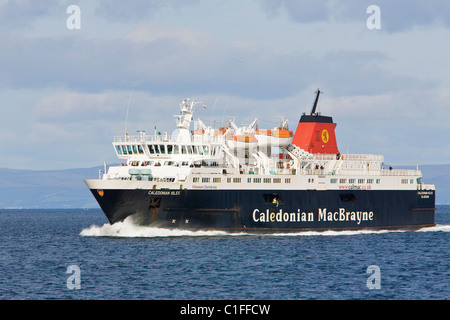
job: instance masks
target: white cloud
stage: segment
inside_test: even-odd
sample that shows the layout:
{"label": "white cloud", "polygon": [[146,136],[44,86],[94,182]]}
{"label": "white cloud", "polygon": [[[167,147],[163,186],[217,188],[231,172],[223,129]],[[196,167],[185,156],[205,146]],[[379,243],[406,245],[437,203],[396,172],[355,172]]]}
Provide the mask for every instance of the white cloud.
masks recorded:
{"label": "white cloud", "polygon": [[[449,45],[443,40],[448,34],[444,21],[438,29],[433,26],[446,16],[448,5],[439,1],[442,11],[414,3],[401,10],[405,2],[380,2],[384,32],[370,33],[365,26],[365,3],[330,1],[313,3],[304,1],[241,2],[237,1],[184,1],[80,1],[82,20],[81,31],[40,32],[49,26],[65,26],[67,1],[57,1],[55,6],[33,3],[20,14],[27,1],[3,1],[0,5],[5,19],[0,22],[0,91],[4,108],[0,109],[0,141],[9,154],[1,154],[6,167],[51,168],[57,164],[60,168],[84,166],[114,160],[111,138],[125,131],[125,118],[129,95],[133,93],[127,126],[129,131],[159,129],[171,132],[175,127],[172,115],[178,113],[179,99],[195,95],[209,107],[201,113],[218,124],[236,116],[237,124],[246,124],[258,116],[262,128],[275,126],[282,116],[289,118],[291,130],[295,128],[301,113],[310,111],[315,91],[318,87],[324,92],[319,103],[320,111],[334,117],[338,125],[338,142],[343,150],[348,143],[351,152],[386,153],[398,163],[416,153],[416,141],[420,141],[423,148],[418,157],[430,163],[432,159],[431,151],[447,143],[450,114],[448,85],[450,80],[443,66],[449,53]],[[17,19],[22,24],[13,30],[7,19]],[[42,22],[30,37],[27,31],[37,26]],[[436,157],[448,158],[445,153]]]}

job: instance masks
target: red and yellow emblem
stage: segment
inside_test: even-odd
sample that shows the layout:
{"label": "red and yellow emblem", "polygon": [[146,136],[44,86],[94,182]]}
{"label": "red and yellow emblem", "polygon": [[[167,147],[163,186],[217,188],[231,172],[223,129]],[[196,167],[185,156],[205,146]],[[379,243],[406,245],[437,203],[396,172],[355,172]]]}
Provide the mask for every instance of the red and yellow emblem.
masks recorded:
{"label": "red and yellow emblem", "polygon": [[322,140],[325,144],[326,143],[329,141],[329,134],[327,130],[323,130],[322,133]]}
{"label": "red and yellow emblem", "polygon": [[97,190],[97,192],[102,198],[104,194],[104,191],[102,190]]}

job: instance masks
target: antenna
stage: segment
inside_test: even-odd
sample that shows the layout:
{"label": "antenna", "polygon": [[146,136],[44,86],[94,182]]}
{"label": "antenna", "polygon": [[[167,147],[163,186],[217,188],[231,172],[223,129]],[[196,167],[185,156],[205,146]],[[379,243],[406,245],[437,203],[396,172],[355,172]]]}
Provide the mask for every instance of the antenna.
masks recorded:
{"label": "antenna", "polygon": [[316,91],[317,95],[311,112],[311,115],[314,115],[316,113],[316,109],[320,93],[321,93],[319,89]]}
{"label": "antenna", "polygon": [[128,115],[129,109],[131,101],[132,95],[132,93],[130,93],[129,101],[128,103],[126,115],[125,128],[125,134],[127,137],[128,133],[127,131]]}

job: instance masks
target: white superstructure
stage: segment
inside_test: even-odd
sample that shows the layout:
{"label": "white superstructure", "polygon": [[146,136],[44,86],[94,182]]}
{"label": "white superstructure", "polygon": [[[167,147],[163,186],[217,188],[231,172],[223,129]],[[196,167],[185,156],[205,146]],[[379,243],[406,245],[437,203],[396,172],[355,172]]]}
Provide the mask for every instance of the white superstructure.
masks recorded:
{"label": "white superstructure", "polygon": [[119,159],[123,160],[122,165],[109,167],[101,176],[101,180],[88,180],[92,188],[107,189],[155,189],[159,190],[190,189],[269,189],[333,190],[335,189],[362,190],[434,190],[434,185],[425,185],[420,182],[421,174],[420,170],[398,170],[384,167],[384,158],[380,155],[336,154],[313,154],[291,144],[293,135],[287,126],[287,119],[279,127],[268,130],[258,130],[256,118],[249,126],[239,127],[231,120],[229,127],[216,129],[206,125],[198,118],[198,129],[191,130],[195,101],[183,99],[180,106],[180,114],[176,116],[177,133],[171,136],[167,133],[148,135],[144,132],[134,136],[127,135],[114,138],[113,145]]}

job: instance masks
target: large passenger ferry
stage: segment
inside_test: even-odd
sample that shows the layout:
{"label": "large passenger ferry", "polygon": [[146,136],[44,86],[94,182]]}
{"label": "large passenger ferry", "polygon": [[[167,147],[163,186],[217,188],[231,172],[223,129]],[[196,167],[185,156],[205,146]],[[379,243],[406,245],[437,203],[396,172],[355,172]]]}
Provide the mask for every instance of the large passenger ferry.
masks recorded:
{"label": "large passenger ferry", "polygon": [[121,221],[132,215],[139,224],[170,228],[197,229],[216,229],[232,231],[281,231],[407,228],[419,228],[434,225],[435,203],[435,186],[421,182],[422,173],[418,170],[404,170],[385,168],[383,155],[355,154],[341,154],[337,145],[333,118],[316,112],[321,91],[317,90],[315,100],[310,114],[302,114],[294,134],[288,127],[288,121],[283,121],[277,128],[259,129],[257,117],[250,125],[238,127],[231,119],[227,127],[216,128],[205,125],[201,118],[194,121],[195,126],[191,128],[195,108],[203,106],[198,102],[187,99],[181,100],[180,113],[176,117],[177,130],[170,136],[167,132],[148,135],[143,130],[136,136],[125,135],[114,138],[113,147],[123,165],[106,167],[97,179],[86,179],[86,183],[111,224]]}

